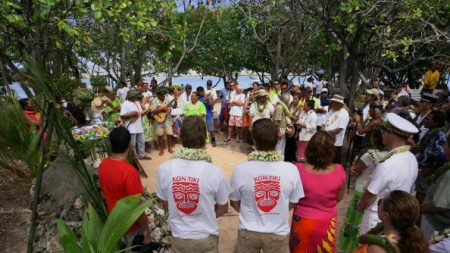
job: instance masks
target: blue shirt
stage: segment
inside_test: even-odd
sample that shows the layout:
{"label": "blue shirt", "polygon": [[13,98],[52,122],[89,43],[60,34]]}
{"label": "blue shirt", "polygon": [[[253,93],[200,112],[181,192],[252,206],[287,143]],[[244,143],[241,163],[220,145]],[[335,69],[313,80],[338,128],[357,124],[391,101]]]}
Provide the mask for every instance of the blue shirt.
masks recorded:
{"label": "blue shirt", "polygon": [[206,120],[210,120],[213,119],[213,108],[209,105],[207,101],[205,101],[204,97],[199,97],[199,99],[198,100],[202,102],[204,105],[206,109]]}
{"label": "blue shirt", "polygon": [[226,107],[226,98],[228,94],[228,90],[226,88],[222,88],[220,91],[221,103],[221,107],[224,108]]}

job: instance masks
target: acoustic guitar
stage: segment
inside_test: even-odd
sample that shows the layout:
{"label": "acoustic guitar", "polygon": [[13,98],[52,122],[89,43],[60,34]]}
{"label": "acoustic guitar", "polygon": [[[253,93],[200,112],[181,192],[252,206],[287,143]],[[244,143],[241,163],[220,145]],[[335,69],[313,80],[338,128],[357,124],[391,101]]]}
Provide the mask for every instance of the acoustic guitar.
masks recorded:
{"label": "acoustic guitar", "polygon": [[166,119],[169,114],[170,114],[171,110],[171,108],[170,107],[173,102],[176,101],[177,98],[175,98],[167,104],[163,104],[156,107],[154,110],[157,109],[164,107],[167,107],[168,109],[169,110],[162,111],[158,113],[154,114],[152,114],[153,118],[159,123],[163,123]]}

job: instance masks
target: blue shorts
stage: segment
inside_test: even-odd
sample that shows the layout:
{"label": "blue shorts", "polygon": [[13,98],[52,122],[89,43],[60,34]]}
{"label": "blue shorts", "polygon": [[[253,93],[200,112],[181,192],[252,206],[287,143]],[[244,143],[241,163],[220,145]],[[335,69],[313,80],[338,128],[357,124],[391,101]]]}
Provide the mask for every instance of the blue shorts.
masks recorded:
{"label": "blue shorts", "polygon": [[213,119],[207,119],[206,122],[206,124],[208,132],[214,131],[214,128]]}
{"label": "blue shorts", "polygon": [[220,121],[224,121],[226,119],[224,118],[225,114],[224,116],[225,111],[225,107],[221,107],[220,116],[219,114],[219,119]]}

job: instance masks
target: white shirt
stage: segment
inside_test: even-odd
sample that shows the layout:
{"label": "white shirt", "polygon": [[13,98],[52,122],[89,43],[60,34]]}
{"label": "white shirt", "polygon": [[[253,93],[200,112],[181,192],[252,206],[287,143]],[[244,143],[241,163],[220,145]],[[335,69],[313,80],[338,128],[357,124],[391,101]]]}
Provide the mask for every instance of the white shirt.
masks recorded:
{"label": "white shirt", "polygon": [[139,113],[139,117],[137,120],[132,123],[130,123],[130,119],[126,119],[125,122],[125,127],[129,130],[130,134],[144,133],[143,132],[143,128],[141,116],[142,109],[141,106],[138,101],[134,102],[133,102],[126,100],[126,101],[122,103],[120,113],[121,116],[127,114],[131,112],[136,111]]}
{"label": "white shirt", "polygon": [[280,235],[286,235],[290,232],[289,217],[289,203],[298,203],[299,199],[305,196],[298,170],[292,163],[282,162],[249,161],[238,165],[234,170],[230,181],[232,192],[229,198],[233,201],[240,201],[239,224],[239,229],[245,229],[251,231],[265,233],[272,233]]}
{"label": "white shirt", "polygon": [[299,141],[309,141],[316,132],[317,130],[317,116],[314,110],[313,109],[306,112],[302,111],[299,118],[298,122],[306,124],[306,128],[301,128],[301,130],[299,134]]}
{"label": "white shirt", "polygon": [[[366,153],[362,155],[360,159],[367,167],[367,168],[362,171],[360,175],[356,178],[355,186],[355,190],[361,193],[365,192],[364,191],[367,187],[370,181],[371,176],[373,171],[377,164],[370,156],[369,152],[366,152]],[[382,157],[387,155],[389,153],[386,151],[379,151],[379,156],[377,157]]]}
{"label": "white shirt", "polygon": [[349,116],[347,111],[343,108],[338,111],[335,111],[331,110],[327,113],[326,118],[326,120],[324,124],[324,130],[327,131],[331,131],[335,129],[339,128],[343,129],[334,137],[336,137],[335,146],[337,147],[341,147],[343,146],[343,142],[345,135],[346,128],[349,122]]}
{"label": "white shirt", "polygon": [[[270,119],[274,111],[274,107],[268,100],[265,105],[266,106],[261,106],[257,105],[257,102],[252,103],[249,110],[249,114],[252,118],[252,123],[253,123],[257,120],[262,118],[266,118]],[[261,110],[260,112],[258,109],[258,108]]]}
{"label": "white shirt", "polygon": [[116,96],[120,98],[119,99],[123,102],[127,101],[126,100],[126,96],[129,89],[128,87],[125,87],[117,89]]}
{"label": "white shirt", "polygon": [[304,84],[305,89],[306,87],[310,87],[312,91],[314,87],[314,83],[313,82],[305,81]]}
{"label": "white shirt", "polygon": [[318,81],[317,81],[315,85],[316,87],[315,95],[316,93],[316,95],[320,95],[322,92],[324,84],[324,81],[322,80]]}
{"label": "white shirt", "polygon": [[153,95],[151,91],[147,90],[148,91],[142,92],[143,97],[151,97]]}
{"label": "white shirt", "polygon": [[[217,97],[218,99],[217,92],[213,87],[211,90],[206,89],[205,91],[205,95],[211,95],[213,100],[213,103],[216,103]],[[215,112],[215,108],[213,106],[212,111],[213,112]]]}
{"label": "white shirt", "polygon": [[239,94],[236,94],[232,99],[230,102],[239,102],[242,104],[239,106],[235,106],[237,105],[231,106],[231,108],[229,114],[232,116],[237,116],[242,117],[243,115],[243,107],[245,100],[245,94],[243,93]]}
{"label": "white shirt", "polygon": [[[362,116],[363,122],[366,122],[366,120],[369,116],[370,105],[368,102],[363,109],[362,112]],[[364,137],[367,134],[362,134],[357,131],[356,130],[356,135]]]}
{"label": "white shirt", "polygon": [[[316,113],[317,117],[317,126],[322,126],[326,120],[326,116],[328,111],[328,106],[323,106],[325,107],[320,106],[320,103],[319,104],[318,108],[324,109],[326,111],[322,113]],[[318,101],[320,102],[320,100]]]}
{"label": "white shirt", "polygon": [[[280,101],[280,97],[278,97],[282,95],[275,94],[273,97],[272,101],[271,102],[274,106]],[[287,104],[291,104],[293,100],[293,96],[291,94],[289,97],[289,103]]]}
{"label": "white shirt", "polygon": [[214,165],[205,161],[195,161],[180,159],[173,159],[162,164],[158,169],[156,194],[163,200],[168,202],[169,216],[169,223],[174,237],[185,239],[200,239],[207,238],[210,234],[219,235],[219,229],[214,209],[215,204],[223,205],[227,204],[230,188],[224,177],[223,171]]}
{"label": "white shirt", "polygon": [[[177,100],[177,107],[175,108],[172,107],[171,114],[173,116],[178,116],[183,114],[183,110],[186,103],[185,98],[185,97],[180,95]],[[171,104],[171,105],[175,105],[175,102]]]}
{"label": "white shirt", "polygon": [[418,164],[415,156],[409,151],[395,154],[382,163],[378,164],[374,170],[369,184],[367,190],[372,194],[376,195],[376,199],[367,209],[375,213],[377,212],[377,203],[379,199],[385,197],[390,192],[394,190],[402,190],[411,194],[415,195],[415,183],[418,172]]}

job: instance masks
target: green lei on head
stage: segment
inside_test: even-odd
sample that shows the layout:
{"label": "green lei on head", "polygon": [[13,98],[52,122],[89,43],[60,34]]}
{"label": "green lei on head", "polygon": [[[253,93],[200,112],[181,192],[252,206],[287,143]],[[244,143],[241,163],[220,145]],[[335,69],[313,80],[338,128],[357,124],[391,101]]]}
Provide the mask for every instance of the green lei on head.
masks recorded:
{"label": "green lei on head", "polygon": [[262,161],[269,162],[284,161],[284,155],[277,151],[254,151],[248,155],[248,160],[251,161]]}
{"label": "green lei on head", "polygon": [[182,147],[175,151],[173,158],[177,159],[181,159],[198,161],[203,160],[211,163],[212,161],[211,157],[205,150],[201,149],[194,149]]}

